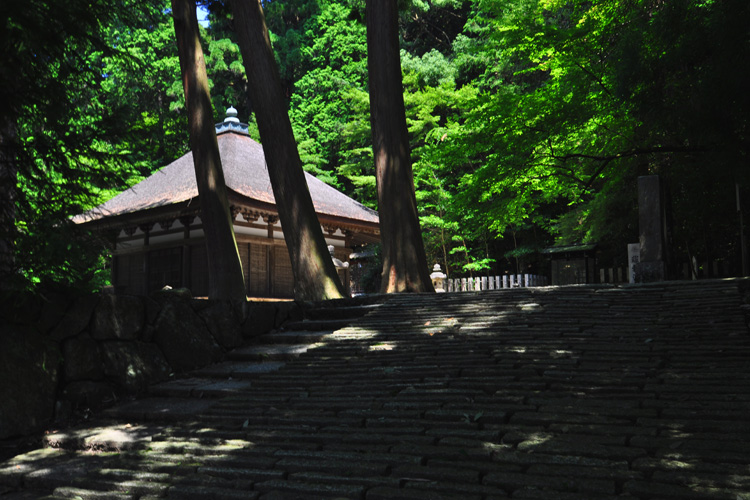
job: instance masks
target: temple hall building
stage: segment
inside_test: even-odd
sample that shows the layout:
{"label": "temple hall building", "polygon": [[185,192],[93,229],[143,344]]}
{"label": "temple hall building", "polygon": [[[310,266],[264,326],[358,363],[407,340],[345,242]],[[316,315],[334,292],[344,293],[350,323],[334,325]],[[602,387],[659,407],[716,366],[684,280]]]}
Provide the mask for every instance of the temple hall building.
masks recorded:
{"label": "temple hall building", "polygon": [[[112,282],[117,293],[147,294],[166,286],[190,288],[194,296],[206,296],[208,291],[207,256],[192,154],[188,153],[98,207],[74,218],[74,222],[85,225],[97,232],[110,235],[114,239]],[[294,286],[291,265],[276,207],[262,146],[250,137],[247,125],[240,123],[233,108],[229,108],[225,121],[216,125],[217,138],[248,296],[281,298],[294,297]],[[378,214],[309,174],[305,174],[311,197],[328,246],[333,246],[333,257],[345,262],[355,247],[380,241]],[[343,269],[339,274],[348,288],[349,273]]]}

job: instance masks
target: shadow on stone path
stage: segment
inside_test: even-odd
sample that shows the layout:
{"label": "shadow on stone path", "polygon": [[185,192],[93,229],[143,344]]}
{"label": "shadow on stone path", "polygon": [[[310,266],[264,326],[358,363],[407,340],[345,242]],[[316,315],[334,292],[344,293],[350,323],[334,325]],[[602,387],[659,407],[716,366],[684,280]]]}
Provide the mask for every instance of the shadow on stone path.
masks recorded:
{"label": "shadow on stone path", "polygon": [[252,499],[339,498],[372,500],[525,498],[530,499],[750,499],[750,418],[750,338],[740,308],[739,279],[622,287],[599,286],[555,287],[454,294],[394,296],[345,328],[287,335],[308,348],[278,348],[275,371],[244,373],[240,354],[229,364],[212,367],[183,382],[154,389],[154,397],[118,407],[87,428],[48,436],[47,446],[0,464],[0,498],[182,499],[235,498]]}

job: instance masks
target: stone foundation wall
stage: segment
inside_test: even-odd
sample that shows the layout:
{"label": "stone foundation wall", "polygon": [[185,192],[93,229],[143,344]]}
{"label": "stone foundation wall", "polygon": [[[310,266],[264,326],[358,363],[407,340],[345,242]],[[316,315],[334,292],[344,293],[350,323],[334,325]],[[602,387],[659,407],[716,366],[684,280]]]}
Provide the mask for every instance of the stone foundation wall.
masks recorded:
{"label": "stone foundation wall", "polygon": [[119,399],[144,391],[148,384],[165,380],[178,374],[221,360],[227,350],[239,346],[246,340],[274,329],[287,320],[301,317],[301,309],[294,302],[255,302],[240,304],[193,299],[174,291],[160,293],[150,297],[103,294],[75,297],[52,293],[42,295],[18,294],[0,297],[0,439],[30,433],[58,418],[63,418],[112,404]]}

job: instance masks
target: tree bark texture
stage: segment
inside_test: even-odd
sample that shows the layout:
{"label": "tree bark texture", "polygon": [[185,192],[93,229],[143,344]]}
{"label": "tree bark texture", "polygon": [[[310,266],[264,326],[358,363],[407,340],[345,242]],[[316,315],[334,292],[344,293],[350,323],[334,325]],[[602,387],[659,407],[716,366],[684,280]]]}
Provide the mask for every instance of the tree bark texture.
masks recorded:
{"label": "tree bark texture", "polygon": [[403,95],[398,34],[398,13],[396,0],[367,0],[366,7],[367,40],[371,119],[378,199],[383,263],[381,293],[405,292],[434,292],[429,274],[418,216]]}
{"label": "tree bark texture", "polygon": [[16,134],[15,122],[11,116],[10,110],[2,109],[0,113],[0,291],[13,287],[15,268],[14,248],[16,212],[17,167]]}
{"label": "tree bark texture", "polygon": [[324,300],[344,297],[344,289],[335,269],[320,226],[307,185],[293,132],[286,108],[286,104],[260,0],[232,0],[231,4],[240,48],[249,82],[248,93],[254,108],[277,208],[290,257],[295,281],[295,297],[300,300]]}
{"label": "tree bark texture", "polygon": [[232,221],[216,135],[204,57],[200,42],[195,0],[171,0],[187,112],[190,141],[201,208],[201,214],[206,240],[209,276],[209,299],[245,301],[246,297],[242,267],[232,225]]}

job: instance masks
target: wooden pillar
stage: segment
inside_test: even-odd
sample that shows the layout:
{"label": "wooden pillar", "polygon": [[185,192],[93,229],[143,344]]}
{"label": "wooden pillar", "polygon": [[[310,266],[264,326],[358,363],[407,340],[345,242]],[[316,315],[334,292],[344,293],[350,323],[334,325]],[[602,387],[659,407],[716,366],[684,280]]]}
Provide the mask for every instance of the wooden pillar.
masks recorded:
{"label": "wooden pillar", "polygon": [[243,263],[243,270],[245,277],[246,293],[249,297],[251,289],[252,271],[251,265],[252,259],[251,257],[252,253],[251,243],[246,243],[247,251],[247,261]]}
{"label": "wooden pillar", "polygon": [[143,295],[148,295],[150,291],[149,288],[150,275],[149,248],[149,236],[150,232],[154,225],[153,223],[140,225],[139,227],[144,233],[144,253],[143,251],[144,259],[143,267],[144,271],[144,279],[142,291]]}
{"label": "wooden pillar", "polygon": [[114,254],[112,255],[111,264],[112,267],[111,272],[111,280],[115,293],[117,293],[117,288],[119,284],[120,277],[118,271],[120,257]]}
{"label": "wooden pillar", "polygon": [[190,239],[190,227],[192,223],[196,220],[194,215],[186,215],[180,217],[179,220],[184,227],[184,239],[186,240]]}
{"label": "wooden pillar", "polygon": [[266,289],[269,297],[273,297],[275,293],[275,289],[274,285],[275,281],[275,253],[274,230],[274,225],[278,220],[278,216],[268,215],[264,217],[267,223],[268,237],[271,241],[266,251],[267,265],[267,278]]}
{"label": "wooden pillar", "polygon": [[266,272],[265,294],[270,297],[273,293],[273,275],[274,251],[275,249],[273,245],[264,245],[265,250]]}
{"label": "wooden pillar", "polygon": [[274,224],[278,221],[278,217],[276,216],[269,215],[265,217],[265,219],[267,223],[267,230],[268,238],[272,239],[273,241],[274,237]]}
{"label": "wooden pillar", "polygon": [[192,279],[191,272],[192,268],[191,263],[191,247],[188,242],[190,238],[190,227],[195,219],[195,215],[185,215],[178,218],[184,229],[184,235],[183,233],[184,243],[182,249],[182,267],[181,286],[190,290],[192,286]]}
{"label": "wooden pillar", "polygon": [[191,246],[185,243],[182,247],[182,256],[181,287],[191,289]]}

